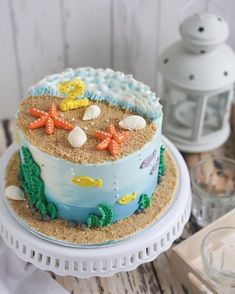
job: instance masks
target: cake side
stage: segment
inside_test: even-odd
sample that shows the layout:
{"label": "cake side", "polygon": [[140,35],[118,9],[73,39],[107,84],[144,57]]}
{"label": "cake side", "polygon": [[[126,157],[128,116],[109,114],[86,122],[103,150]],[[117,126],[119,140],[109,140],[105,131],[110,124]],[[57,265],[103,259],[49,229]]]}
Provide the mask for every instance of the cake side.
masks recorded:
{"label": "cake side", "polygon": [[[60,148],[62,143],[69,144],[65,137],[55,136],[56,132],[50,134],[50,138],[54,138],[60,153],[54,154],[45,139],[46,149],[42,148],[43,140],[42,133],[43,129],[32,129],[27,134],[22,125],[28,126],[29,121],[23,112],[18,113],[17,125],[20,146],[26,147],[31,156],[30,160],[34,162],[40,169],[40,178],[43,182],[45,201],[46,205],[52,203],[57,211],[57,217],[80,223],[90,223],[91,226],[99,224],[103,225],[118,221],[131,215],[149,203],[158,181],[159,167],[161,159],[160,149],[161,145],[161,129],[162,117],[161,108],[156,97],[146,86],[123,74],[107,70],[96,70],[89,68],[83,68],[75,71],[69,70],[61,74],[49,76],[30,89],[30,94],[35,96],[30,98],[33,105],[31,113],[35,113],[35,108],[40,99],[40,103],[53,99],[54,108],[60,105],[60,100],[64,99],[63,95],[59,98],[51,95],[58,94],[58,84],[76,77],[82,78],[86,86],[86,91],[83,96],[75,100],[84,99],[88,96],[89,104],[102,106],[103,101],[116,106],[114,113],[120,113],[121,117],[113,118],[114,115],[104,119],[100,125],[98,119],[93,120],[92,132],[87,131],[82,125],[88,139],[80,148],[72,148],[68,146],[72,155],[83,154],[82,161],[75,156],[64,156],[69,149]],[[147,122],[143,129],[128,131],[128,139],[120,143],[115,142],[119,149],[119,155],[109,153],[110,149],[104,150],[97,150],[93,141],[98,139],[91,135],[95,127],[101,128],[101,132],[107,134],[111,124],[115,134],[111,133],[111,137],[107,138],[110,144],[117,134],[121,139],[123,134],[119,129],[117,120],[135,113],[143,115]],[[79,122],[82,126],[81,113],[81,108],[69,110],[77,119],[77,123],[70,121],[71,129]],[[99,223],[104,213],[106,218],[105,222]],[[21,151],[21,164],[25,165],[24,158]],[[134,142],[135,148],[127,148]],[[118,82],[113,86],[114,77]],[[39,94],[50,95],[43,98]],[[43,209],[46,215],[48,213],[47,209]],[[30,132],[34,139],[30,140]],[[100,160],[99,154],[102,154],[102,160]],[[44,120],[48,122],[48,116]],[[46,109],[41,109],[45,113]],[[66,129],[61,132],[66,133]],[[103,111],[108,113],[107,109]],[[39,120],[44,118],[40,116]],[[28,101],[24,100],[23,104]],[[136,138],[140,139],[135,142]],[[154,107],[151,108],[153,102]]]}
{"label": "cake side", "polygon": [[[111,241],[123,239],[136,233],[152,225],[160,219],[171,204],[173,200],[178,187],[177,178],[178,171],[177,166],[169,151],[166,148],[165,159],[165,163],[167,168],[165,174],[157,188],[151,200],[151,205],[145,209],[143,213],[134,214],[131,216],[118,222],[112,224],[111,226],[88,228],[82,224],[69,223],[65,220],[57,219],[50,221],[46,218],[41,219],[40,214],[35,209],[31,209],[26,201],[20,201],[9,199],[7,201],[11,212],[17,217],[26,228],[31,227],[29,228],[44,237],[49,237],[51,241],[60,241],[65,245],[64,243],[78,245],[98,245],[106,243],[110,244]],[[5,176],[6,182],[6,186],[13,186],[20,187],[18,176],[18,162],[19,156],[17,152],[10,160],[7,167]]]}
{"label": "cake side", "polygon": [[[81,165],[53,157],[43,152],[20,136],[19,139],[21,145],[27,147],[36,163],[41,167],[41,177],[44,183],[46,200],[55,204],[58,210],[58,216],[64,219],[72,220],[78,222],[86,223],[87,218],[90,213],[98,213],[98,205],[104,203],[108,204],[112,208],[114,216],[113,219],[114,222],[133,214],[139,207],[139,203],[141,195],[145,194],[151,197],[156,187],[157,183],[158,167],[160,159],[160,146],[161,126],[159,122],[157,131],[152,140],[141,149],[130,155],[114,161],[97,164],[81,164]],[[95,180],[100,179],[102,182],[98,187],[92,183],[82,186],[74,184],[72,180],[78,177],[88,177]],[[125,196],[124,203],[119,201]]]}

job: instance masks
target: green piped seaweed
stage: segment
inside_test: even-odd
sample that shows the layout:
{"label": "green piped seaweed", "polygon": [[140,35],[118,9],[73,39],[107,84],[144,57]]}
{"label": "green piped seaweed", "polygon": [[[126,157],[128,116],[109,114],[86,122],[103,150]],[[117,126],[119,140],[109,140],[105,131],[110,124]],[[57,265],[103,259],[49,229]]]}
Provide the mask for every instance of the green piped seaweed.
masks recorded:
{"label": "green piped seaweed", "polygon": [[113,216],[113,211],[111,207],[104,203],[98,205],[98,209],[100,213],[101,217],[95,216],[97,215],[89,214],[89,215],[87,219],[87,225],[89,228],[94,227],[100,227],[107,226],[111,224],[112,224]]}
{"label": "green piped seaweed", "polygon": [[52,220],[57,218],[58,213],[57,210],[56,206],[52,203],[48,203],[47,206],[47,210]]}
{"label": "green piped seaweed", "polygon": [[44,183],[40,176],[41,172],[40,168],[37,164],[33,159],[29,149],[23,146],[20,152],[20,164],[19,179],[23,189],[27,196],[29,202],[32,207],[36,207],[42,215],[48,214],[51,219],[55,219],[58,215],[56,206],[52,203],[48,203],[46,200],[44,190]]}
{"label": "green piped seaweed", "polygon": [[36,205],[35,205],[37,209],[41,212],[42,215],[46,215],[47,213],[46,203],[39,199],[38,201],[37,199]]}
{"label": "green piped seaweed", "polygon": [[89,228],[92,227],[101,227],[100,218],[98,216],[91,214],[90,214],[87,219],[87,225]]}
{"label": "green piped seaweed", "polygon": [[161,145],[160,150],[160,159],[158,173],[158,182],[160,182],[163,175],[164,175],[165,171],[165,160],[164,155],[165,149],[164,145]]}
{"label": "green piped seaweed", "polygon": [[139,205],[139,209],[143,210],[144,209],[150,206],[150,199],[147,194],[143,194],[140,196]]}
{"label": "green piped seaweed", "polygon": [[98,207],[98,209],[101,215],[101,226],[107,226],[111,224],[112,222],[113,217],[113,213],[112,208],[108,206],[105,204],[100,204]]}

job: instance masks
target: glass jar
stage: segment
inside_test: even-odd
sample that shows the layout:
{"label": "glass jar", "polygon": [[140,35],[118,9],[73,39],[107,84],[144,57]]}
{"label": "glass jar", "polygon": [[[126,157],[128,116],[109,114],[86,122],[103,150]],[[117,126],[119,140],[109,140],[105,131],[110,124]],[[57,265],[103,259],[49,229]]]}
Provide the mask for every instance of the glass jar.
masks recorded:
{"label": "glass jar", "polygon": [[231,159],[226,158],[222,158],[218,159],[208,158],[210,159],[205,159],[199,162],[192,168],[191,173],[191,181],[193,197],[192,213],[198,225],[203,227],[207,225],[223,215],[235,207],[235,161]]}

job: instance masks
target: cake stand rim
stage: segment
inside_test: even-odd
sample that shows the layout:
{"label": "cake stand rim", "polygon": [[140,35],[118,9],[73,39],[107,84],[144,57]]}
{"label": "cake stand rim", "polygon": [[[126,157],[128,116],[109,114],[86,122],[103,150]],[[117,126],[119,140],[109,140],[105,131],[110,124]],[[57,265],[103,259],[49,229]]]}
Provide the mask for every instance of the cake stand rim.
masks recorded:
{"label": "cake stand rim", "polygon": [[[141,264],[155,259],[160,253],[169,249],[172,244],[181,234],[185,225],[189,218],[191,209],[191,195],[189,174],[185,163],[181,155],[174,145],[166,138],[162,135],[162,142],[169,150],[177,165],[178,171],[177,201],[167,209],[160,221],[148,229],[127,239],[114,244],[106,245],[98,247],[80,248],[69,247],[61,244],[57,244],[41,238],[21,226],[13,217],[8,210],[2,211],[2,218],[0,218],[0,234],[5,242],[19,257],[25,261],[29,261],[39,268],[45,270],[51,270],[60,275],[74,275],[83,278],[94,276],[110,276],[118,272],[130,270],[134,269]],[[87,265],[93,266],[95,261],[100,268],[100,262],[108,263],[108,269],[98,270],[87,270],[85,266],[85,270],[69,270],[66,266],[66,258],[69,264],[75,261],[77,257],[82,262],[82,266]],[[13,143],[5,152],[1,159],[1,165],[5,163],[16,149],[17,145]],[[144,256],[137,258],[134,262],[129,258],[144,249],[145,251]],[[28,253],[29,251],[39,253],[42,260],[36,259]],[[109,263],[109,258],[113,261],[114,256],[120,266],[114,266]],[[18,246],[23,248],[16,248],[17,244],[10,242],[13,235],[18,241]],[[125,257],[128,257],[129,261],[125,264],[120,264],[120,260]],[[61,260],[64,266],[55,267],[56,260]],[[0,210],[3,210],[3,200],[0,196]],[[168,231],[170,227],[174,227],[176,231],[174,234]],[[156,250],[152,249],[159,241],[165,244],[160,244]],[[2,181],[4,176],[2,168],[0,175]],[[151,253],[147,252],[147,248],[152,248]],[[50,262],[43,260],[45,257],[50,259]],[[51,265],[51,259],[54,263],[54,266]],[[168,217],[171,211],[171,218]]]}

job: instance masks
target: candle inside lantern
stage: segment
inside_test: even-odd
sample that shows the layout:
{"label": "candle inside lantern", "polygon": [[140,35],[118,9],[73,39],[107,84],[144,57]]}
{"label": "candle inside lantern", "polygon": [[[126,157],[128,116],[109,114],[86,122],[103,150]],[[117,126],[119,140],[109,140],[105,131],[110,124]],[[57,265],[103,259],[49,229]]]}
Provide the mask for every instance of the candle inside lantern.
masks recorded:
{"label": "candle inside lantern", "polygon": [[[174,116],[178,123],[179,123],[183,126],[189,127],[192,128],[196,119],[196,104],[188,98],[188,101],[184,101],[181,103],[175,106]],[[213,107],[208,105],[207,109],[206,109],[204,125],[205,128],[210,128],[211,130],[215,130],[219,129],[220,125],[220,121],[216,108]]]}

